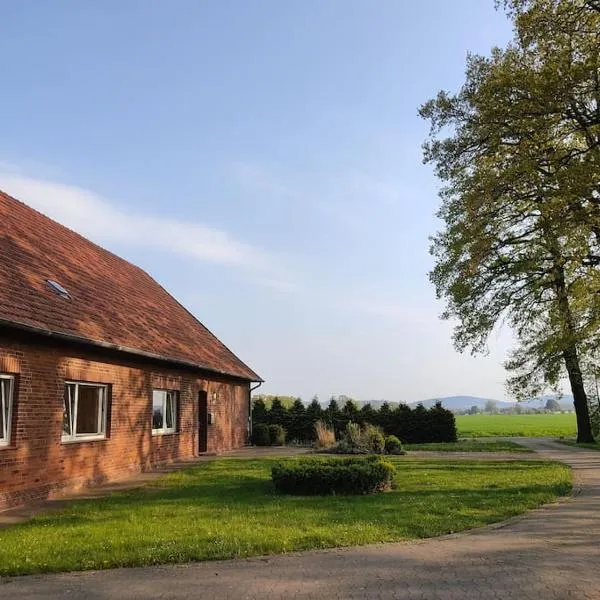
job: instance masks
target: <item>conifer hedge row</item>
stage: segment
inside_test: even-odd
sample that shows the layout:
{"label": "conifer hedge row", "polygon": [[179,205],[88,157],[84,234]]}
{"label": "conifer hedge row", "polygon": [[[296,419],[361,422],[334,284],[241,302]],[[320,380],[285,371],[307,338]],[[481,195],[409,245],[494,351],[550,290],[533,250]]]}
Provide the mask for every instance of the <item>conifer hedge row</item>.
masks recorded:
{"label": "conifer hedge row", "polygon": [[[386,435],[394,435],[404,443],[456,442],[457,438],[455,418],[452,412],[443,408],[440,402],[428,409],[419,404],[414,408],[402,404],[393,409],[385,402],[378,411],[367,404],[358,409],[354,402],[348,400],[341,409],[336,400],[332,399],[327,408],[323,409],[316,398],[306,408],[300,399],[296,400],[290,408],[287,408],[275,397],[269,410],[260,398],[253,403],[252,420],[254,432],[257,425],[281,425],[285,430],[287,440],[302,443],[312,443],[315,439],[315,423],[322,420],[334,429],[337,439],[341,439],[348,422],[363,424],[367,423],[381,427]],[[264,431],[263,427],[258,427],[258,431]]]}

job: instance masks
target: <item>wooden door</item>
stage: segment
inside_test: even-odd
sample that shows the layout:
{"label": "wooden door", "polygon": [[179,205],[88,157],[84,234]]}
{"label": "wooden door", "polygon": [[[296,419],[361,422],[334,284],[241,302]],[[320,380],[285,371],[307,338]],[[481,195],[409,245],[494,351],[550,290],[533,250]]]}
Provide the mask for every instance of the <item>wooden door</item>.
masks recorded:
{"label": "wooden door", "polygon": [[203,453],[207,452],[208,430],[207,391],[200,391],[198,395],[198,419],[199,447],[198,449],[199,453]]}

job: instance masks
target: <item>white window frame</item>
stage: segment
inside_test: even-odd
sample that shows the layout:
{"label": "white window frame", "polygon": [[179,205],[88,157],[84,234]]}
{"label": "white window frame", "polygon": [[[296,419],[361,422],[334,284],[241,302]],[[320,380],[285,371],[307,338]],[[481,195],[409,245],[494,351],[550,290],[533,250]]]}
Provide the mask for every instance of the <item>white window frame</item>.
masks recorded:
{"label": "white window frame", "polygon": [[[173,434],[177,432],[177,423],[179,403],[179,391],[171,389],[152,389],[152,406],[151,425],[153,425],[153,415],[154,397],[155,393],[164,393],[163,402],[163,428],[156,428],[152,427],[152,435],[160,435]],[[166,411],[168,398],[171,393],[173,396],[172,413],[173,411],[173,427],[166,427]]]}
{"label": "white window frame", "polygon": [[[65,407],[65,394],[68,385],[75,385],[75,395],[71,417],[71,434],[66,434],[63,429],[61,439],[62,442],[74,442],[106,439],[106,428],[108,408],[108,385],[104,384],[74,381],[65,381],[63,393],[63,412]],[[100,433],[86,433],[78,434],[76,431],[79,391],[79,387],[91,387],[98,388],[102,390],[101,400],[98,409],[98,417],[101,429]]]}
{"label": "white window frame", "polygon": [[5,380],[9,381],[8,388],[8,399],[4,393],[5,387],[4,385],[0,385],[0,411],[2,411],[3,421],[3,427],[1,432],[0,430],[0,447],[9,446],[11,442],[11,431],[14,391],[14,375],[0,374],[0,380]]}

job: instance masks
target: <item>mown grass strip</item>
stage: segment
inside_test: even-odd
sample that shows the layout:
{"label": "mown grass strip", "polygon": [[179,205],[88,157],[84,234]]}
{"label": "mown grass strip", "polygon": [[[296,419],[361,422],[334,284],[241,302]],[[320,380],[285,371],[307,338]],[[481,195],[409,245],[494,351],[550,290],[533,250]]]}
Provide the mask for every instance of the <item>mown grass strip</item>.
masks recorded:
{"label": "mown grass strip", "polygon": [[135,566],[228,558],[420,538],[460,531],[505,519],[569,493],[570,469],[558,463],[531,461],[486,461],[413,459],[409,457],[390,457],[398,472],[396,490],[372,496],[345,496],[323,497],[284,496],[275,493],[270,477],[271,467],[276,459],[221,459],[167,475],[145,488],[115,494],[101,499],[76,501],[63,510],[40,515],[28,522],[0,531],[0,574],[5,575]]}

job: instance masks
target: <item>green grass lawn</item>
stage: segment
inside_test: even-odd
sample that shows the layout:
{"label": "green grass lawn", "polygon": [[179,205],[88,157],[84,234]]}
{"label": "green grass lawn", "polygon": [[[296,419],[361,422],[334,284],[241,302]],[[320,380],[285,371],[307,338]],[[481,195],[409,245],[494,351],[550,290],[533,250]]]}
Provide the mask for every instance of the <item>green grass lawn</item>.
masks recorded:
{"label": "green grass lawn", "polygon": [[430,451],[453,452],[518,452],[529,453],[534,452],[520,444],[510,441],[491,441],[469,440],[461,440],[455,443],[437,443],[415,444],[406,444],[402,447],[408,451]]}
{"label": "green grass lawn", "polygon": [[457,428],[459,436],[466,437],[513,436],[536,437],[574,437],[576,433],[576,422],[574,414],[551,413],[546,414],[502,415],[460,415],[456,417]]}
{"label": "green grass lawn", "polygon": [[66,509],[37,516],[33,520],[0,531],[0,575],[105,568],[227,558],[428,537],[464,530],[504,519],[569,493],[571,477],[569,469],[559,463],[522,461],[463,461],[398,458],[391,458],[398,470],[398,490],[371,496],[299,497],[275,495],[270,478],[270,469],[275,459],[246,460],[220,459],[167,475],[146,488],[114,494],[102,499],[76,501]]}

